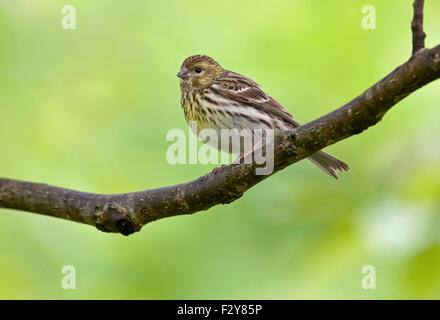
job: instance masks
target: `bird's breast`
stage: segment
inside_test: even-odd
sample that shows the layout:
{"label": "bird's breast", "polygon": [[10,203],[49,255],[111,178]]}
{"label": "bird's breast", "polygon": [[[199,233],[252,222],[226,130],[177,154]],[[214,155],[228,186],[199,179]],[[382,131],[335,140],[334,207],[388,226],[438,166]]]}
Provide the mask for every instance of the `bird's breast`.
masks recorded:
{"label": "bird's breast", "polygon": [[182,94],[182,105],[187,123],[194,122],[197,126],[197,132],[204,129],[213,129],[218,132],[224,129],[236,129],[241,130],[252,129],[274,129],[278,132],[287,124],[281,119],[277,118],[263,110],[255,107],[217,94],[209,89],[204,91]]}

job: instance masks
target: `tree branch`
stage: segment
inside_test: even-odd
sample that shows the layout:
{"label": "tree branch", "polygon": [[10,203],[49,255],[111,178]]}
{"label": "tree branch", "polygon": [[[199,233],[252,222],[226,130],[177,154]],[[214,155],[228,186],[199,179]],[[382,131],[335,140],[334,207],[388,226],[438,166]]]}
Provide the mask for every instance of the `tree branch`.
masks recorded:
{"label": "tree branch", "polygon": [[[116,232],[127,235],[140,230],[142,226],[155,220],[176,215],[189,214],[208,209],[215,205],[229,203],[239,198],[246,191],[269,176],[254,175],[256,165],[237,164],[227,166],[216,172],[208,174],[190,182],[168,187],[131,193],[104,195],[81,192],[45,185],[0,178],[0,207],[33,212],[96,226],[100,230],[108,232]],[[360,133],[379,122],[388,110],[408,95],[440,77],[440,45],[435,48],[420,50],[409,60],[347,104],[330,113],[290,131],[284,136],[275,141],[274,173],[334,143]]]}
{"label": "tree branch", "polygon": [[415,0],[413,5],[414,9],[414,14],[413,19],[411,24],[412,32],[413,51],[412,52],[413,55],[417,53],[421,49],[425,48],[425,39],[426,35],[423,29],[423,14],[424,0]]}

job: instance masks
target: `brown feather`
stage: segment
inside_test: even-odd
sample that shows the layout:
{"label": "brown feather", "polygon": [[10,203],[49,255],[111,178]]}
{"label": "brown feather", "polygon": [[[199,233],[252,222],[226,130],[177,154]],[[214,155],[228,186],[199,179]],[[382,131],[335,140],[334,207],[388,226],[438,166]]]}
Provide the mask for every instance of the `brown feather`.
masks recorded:
{"label": "brown feather", "polygon": [[214,81],[213,85],[217,84],[223,89],[222,92],[228,98],[245,103],[258,109],[280,118],[295,127],[300,125],[286,109],[274,99],[265,93],[257,83],[250,79],[240,74],[227,70],[223,70],[218,78]]}

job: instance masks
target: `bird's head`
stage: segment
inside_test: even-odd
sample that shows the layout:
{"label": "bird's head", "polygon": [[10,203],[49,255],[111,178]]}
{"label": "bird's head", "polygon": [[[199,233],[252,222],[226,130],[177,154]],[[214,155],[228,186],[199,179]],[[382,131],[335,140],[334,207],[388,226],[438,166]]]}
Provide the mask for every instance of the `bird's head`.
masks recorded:
{"label": "bird's head", "polygon": [[194,89],[201,89],[205,87],[210,86],[220,74],[223,68],[212,58],[204,55],[194,55],[185,59],[182,65],[180,70],[177,75],[181,80],[181,85]]}

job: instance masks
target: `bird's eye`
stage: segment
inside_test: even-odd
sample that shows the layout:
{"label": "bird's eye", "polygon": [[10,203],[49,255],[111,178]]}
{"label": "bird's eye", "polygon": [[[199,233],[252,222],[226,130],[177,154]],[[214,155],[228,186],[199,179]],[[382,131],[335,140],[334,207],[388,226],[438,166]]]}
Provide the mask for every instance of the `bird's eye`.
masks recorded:
{"label": "bird's eye", "polygon": [[196,67],[195,70],[196,73],[201,73],[202,71],[203,70],[199,67]]}

